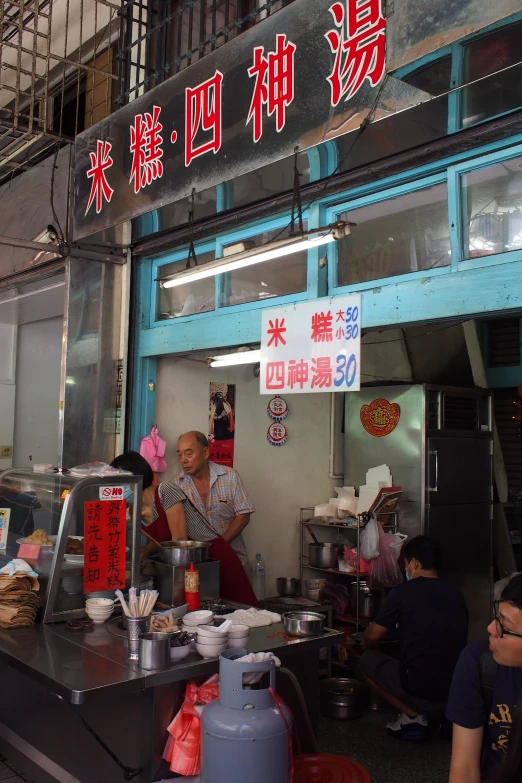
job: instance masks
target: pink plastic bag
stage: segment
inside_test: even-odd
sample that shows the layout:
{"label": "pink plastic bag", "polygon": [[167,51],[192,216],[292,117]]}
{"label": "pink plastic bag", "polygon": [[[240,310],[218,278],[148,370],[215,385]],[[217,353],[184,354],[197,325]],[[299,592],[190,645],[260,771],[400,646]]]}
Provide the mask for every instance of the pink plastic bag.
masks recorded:
{"label": "pink plastic bag", "polygon": [[195,705],[208,704],[219,696],[219,675],[214,675],[199,687],[193,682],[188,682],[184,701],[179,711],[168,728],[169,735],[163,755],[164,760],[169,761],[171,771],[184,776],[190,776],[198,774],[200,770],[201,754],[201,735],[200,712]]}
{"label": "pink plastic bag", "polygon": [[389,533],[385,533],[381,525],[377,523],[379,539],[379,555],[368,562],[369,586],[374,589],[389,588],[395,586],[403,581],[402,573],[393,553],[392,546],[396,544],[393,534]]}
{"label": "pink plastic bag", "polygon": [[140,446],[140,454],[150,465],[154,473],[161,473],[165,472],[167,466],[165,458],[166,442],[159,436],[157,428],[153,427],[149,436],[142,439]]}

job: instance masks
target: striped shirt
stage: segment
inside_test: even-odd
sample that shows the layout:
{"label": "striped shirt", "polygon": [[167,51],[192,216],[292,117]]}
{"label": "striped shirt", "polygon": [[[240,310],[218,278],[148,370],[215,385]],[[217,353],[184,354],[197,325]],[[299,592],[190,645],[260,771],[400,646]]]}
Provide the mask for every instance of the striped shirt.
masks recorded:
{"label": "striped shirt", "polygon": [[[216,538],[217,534],[208,526],[205,520],[198,512],[189,501],[181,489],[175,483],[168,481],[160,482],[158,489],[160,502],[163,509],[166,513],[173,506],[181,502],[183,505],[186,523],[188,539],[196,541],[207,541]],[[154,503],[152,510],[152,521],[155,522],[159,515]]]}
{"label": "striped shirt", "polygon": [[[240,476],[234,469],[211,462],[209,462],[210,482],[206,508],[203,503],[194,483],[192,477],[182,472],[177,475],[174,480],[202,515],[207,518],[215,530],[221,535],[227,531],[235,517],[241,514],[251,514],[255,510],[245,491]],[[248,563],[247,549],[242,535],[241,534],[230,542],[244,566]]]}

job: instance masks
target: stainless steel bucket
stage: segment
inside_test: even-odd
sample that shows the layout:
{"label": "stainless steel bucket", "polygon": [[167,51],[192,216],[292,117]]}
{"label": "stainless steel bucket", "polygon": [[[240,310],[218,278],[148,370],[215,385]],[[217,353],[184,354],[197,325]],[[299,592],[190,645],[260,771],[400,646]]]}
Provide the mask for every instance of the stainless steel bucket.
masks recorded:
{"label": "stainless steel bucket", "polygon": [[276,579],[278,595],[284,597],[294,597],[299,595],[300,580],[296,578],[286,577],[280,577]]}
{"label": "stainless steel bucket", "polygon": [[158,632],[151,632],[140,635],[139,640],[139,666],[144,669],[151,670],[165,669],[169,667],[170,663],[170,634]]}
{"label": "stainless steel bucket", "polygon": [[363,715],[368,699],[368,687],[360,681],[346,678],[330,678],[320,682],[320,695],[321,713],[328,718],[343,720],[349,720],[359,718]]}
{"label": "stainless steel bucket", "polygon": [[352,613],[355,614],[357,606],[357,592],[359,592],[359,616],[373,618],[378,614],[383,601],[383,595],[382,591],[371,589],[365,581],[360,581],[358,587],[356,581],[351,584],[350,590],[352,605]]}

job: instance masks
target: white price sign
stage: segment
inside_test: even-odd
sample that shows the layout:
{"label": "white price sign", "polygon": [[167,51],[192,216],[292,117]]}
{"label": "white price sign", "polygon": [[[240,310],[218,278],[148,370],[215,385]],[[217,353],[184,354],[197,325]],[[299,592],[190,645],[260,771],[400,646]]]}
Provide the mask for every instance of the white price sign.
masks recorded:
{"label": "white price sign", "polygon": [[7,545],[7,539],[9,527],[11,508],[0,508],[0,551],[5,550]]}
{"label": "white price sign", "polygon": [[264,394],[283,393],[304,393],[342,391],[359,391],[360,384],[361,296],[357,294],[308,302],[291,306],[264,310],[262,316],[260,392]]}

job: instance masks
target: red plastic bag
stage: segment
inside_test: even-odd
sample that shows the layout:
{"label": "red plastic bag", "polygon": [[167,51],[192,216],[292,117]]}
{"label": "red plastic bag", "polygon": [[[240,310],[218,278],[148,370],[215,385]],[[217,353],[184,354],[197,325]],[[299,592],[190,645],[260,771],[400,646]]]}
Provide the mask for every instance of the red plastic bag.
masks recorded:
{"label": "red plastic bag", "polygon": [[395,540],[392,534],[385,533],[381,525],[377,523],[379,542],[379,556],[367,562],[368,563],[369,586],[373,589],[389,588],[395,586],[403,581],[402,573],[393,553],[392,546],[395,545]]}
{"label": "red plastic bag", "polygon": [[219,675],[214,675],[199,687],[192,681],[187,684],[184,701],[179,711],[168,728],[169,735],[163,755],[164,760],[169,761],[171,771],[184,776],[190,776],[198,774],[200,770],[201,754],[201,727],[200,720],[201,704],[208,704],[219,696]]}

